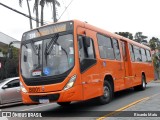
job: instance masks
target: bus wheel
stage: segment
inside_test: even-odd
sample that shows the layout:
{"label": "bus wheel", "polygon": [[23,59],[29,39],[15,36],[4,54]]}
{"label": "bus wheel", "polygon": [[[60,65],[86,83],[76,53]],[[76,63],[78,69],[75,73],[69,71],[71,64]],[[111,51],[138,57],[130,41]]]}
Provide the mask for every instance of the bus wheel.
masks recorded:
{"label": "bus wheel", "polygon": [[71,102],[58,102],[56,103],[62,106],[69,106]]}
{"label": "bus wheel", "polygon": [[146,88],[146,83],[145,76],[143,74],[141,80],[141,85],[135,86],[134,89],[137,90],[145,90]]}
{"label": "bus wheel", "polygon": [[110,82],[106,81],[104,81],[104,85],[103,88],[104,92],[103,95],[97,98],[99,104],[103,104],[101,105],[109,103],[112,99],[113,96],[113,92]]}

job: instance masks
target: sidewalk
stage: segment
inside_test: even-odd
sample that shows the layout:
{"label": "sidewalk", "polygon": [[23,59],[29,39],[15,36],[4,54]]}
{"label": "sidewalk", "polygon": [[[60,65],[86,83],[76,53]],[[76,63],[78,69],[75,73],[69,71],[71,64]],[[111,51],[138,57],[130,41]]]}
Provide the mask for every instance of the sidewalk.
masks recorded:
{"label": "sidewalk", "polygon": [[160,83],[160,80],[155,80],[151,82]]}

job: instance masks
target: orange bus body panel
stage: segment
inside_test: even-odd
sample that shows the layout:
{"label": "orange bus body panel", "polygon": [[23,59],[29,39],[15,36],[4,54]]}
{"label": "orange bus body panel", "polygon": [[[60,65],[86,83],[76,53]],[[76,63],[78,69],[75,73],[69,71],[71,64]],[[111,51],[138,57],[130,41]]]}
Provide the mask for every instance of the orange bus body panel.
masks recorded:
{"label": "orange bus body panel", "polygon": [[[74,24],[74,29],[73,33],[74,38],[75,60],[75,65],[73,69],[65,79],[63,82],[55,84],[44,85],[34,86],[28,86],[24,83],[22,75],[20,73],[20,80],[28,92],[27,93],[21,92],[22,94],[23,103],[28,104],[32,104],[37,103],[31,100],[30,96],[45,96],[53,94],[58,94],[60,95],[57,101],[55,102],[59,102],[76,101],[85,100],[97,97],[102,95],[103,93],[103,83],[106,77],[107,76],[111,76],[113,80],[114,86],[114,92],[122,90],[136,86],[141,84],[141,78],[143,73],[145,74],[146,80],[147,83],[154,79],[153,67],[153,63],[144,62],[132,62],[131,60],[131,56],[129,50],[129,44],[135,45],[142,48],[149,50],[150,50],[150,48],[146,46],[133,41],[118,35],[109,32],[83,22],[77,20],[73,20]],[[85,35],[93,39],[94,48],[95,50],[96,60],[97,60],[96,64],[91,67],[84,72],[82,73],[81,74],[80,67],[78,44],[78,35]],[[119,60],[114,60],[104,59],[100,58],[100,55],[98,46],[97,33],[99,33],[117,40],[119,45],[121,59]],[[77,76],[76,81],[73,87],[67,90],[63,90],[64,87],[72,76],[76,74]],[[121,44],[125,44],[126,54],[126,60],[125,62],[124,58],[122,54],[123,50]],[[30,91],[30,88],[34,88],[35,87],[39,89],[40,90],[34,93]],[[43,91],[43,87],[45,88]]]}

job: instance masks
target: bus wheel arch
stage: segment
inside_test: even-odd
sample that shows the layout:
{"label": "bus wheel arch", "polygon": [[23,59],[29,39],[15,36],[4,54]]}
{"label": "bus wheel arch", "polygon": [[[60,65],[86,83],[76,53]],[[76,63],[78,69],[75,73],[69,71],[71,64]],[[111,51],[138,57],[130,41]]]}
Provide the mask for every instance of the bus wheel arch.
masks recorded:
{"label": "bus wheel arch", "polygon": [[110,75],[106,75],[104,79],[104,81],[108,81],[111,85],[113,93],[114,91],[114,84],[113,77]]}
{"label": "bus wheel arch", "polygon": [[109,103],[112,99],[113,98],[114,90],[114,84],[113,79],[111,75],[106,75],[104,79],[103,86],[103,88],[104,92],[103,90],[103,95],[96,98],[97,102],[102,105],[105,104]]}
{"label": "bus wheel arch", "polygon": [[147,85],[146,81],[146,77],[144,72],[142,72],[141,77],[141,84],[139,85],[134,87],[134,89],[139,91],[140,89],[141,91],[146,89],[146,83]]}
{"label": "bus wheel arch", "polygon": [[147,84],[146,79],[146,77],[145,72],[142,72],[142,76],[144,76],[145,83]]}

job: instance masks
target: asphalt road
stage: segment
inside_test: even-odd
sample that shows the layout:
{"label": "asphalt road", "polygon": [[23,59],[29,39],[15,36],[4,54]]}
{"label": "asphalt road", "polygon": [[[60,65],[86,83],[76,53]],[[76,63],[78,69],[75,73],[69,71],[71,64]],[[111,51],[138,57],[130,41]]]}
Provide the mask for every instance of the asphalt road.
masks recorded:
{"label": "asphalt road", "polygon": [[[41,112],[43,116],[44,113],[45,114],[51,116],[57,115],[58,112],[58,116],[63,116],[61,117],[57,117],[57,116],[53,118],[49,117],[45,118],[42,118],[46,120],[53,119],[69,119],[67,120],[74,119],[82,119],[86,118],[91,119],[95,119],[104,115],[105,115],[110,112],[114,111],[127,105],[133,102],[146,97],[154,95],[159,93],[160,89],[160,83],[156,83],[152,82],[150,84],[149,82],[145,91],[135,91],[132,89],[127,90],[119,92],[116,93],[115,96],[114,100],[110,103],[105,105],[98,105],[92,100],[87,101],[83,102],[77,102],[73,103],[68,107],[62,107],[55,103],[46,104],[32,105],[26,105],[20,104],[22,105],[17,105],[9,106],[1,108],[1,111],[21,111],[25,112],[26,111],[30,111]],[[24,119],[29,120],[33,119],[32,118],[23,118]],[[15,120],[18,120],[16,117]],[[39,119],[38,117],[37,120]],[[10,117],[9,119],[11,119]]]}

